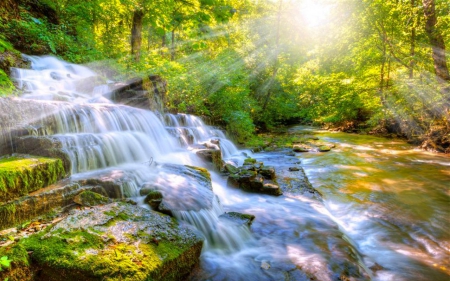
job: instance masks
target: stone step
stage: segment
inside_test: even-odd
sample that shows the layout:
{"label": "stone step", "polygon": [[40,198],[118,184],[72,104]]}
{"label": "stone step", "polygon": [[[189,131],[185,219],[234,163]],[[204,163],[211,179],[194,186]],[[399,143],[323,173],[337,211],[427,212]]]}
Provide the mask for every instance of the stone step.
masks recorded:
{"label": "stone step", "polygon": [[43,215],[53,210],[54,208],[63,207],[73,204],[73,199],[83,188],[77,183],[71,183],[66,180],[32,193],[26,196],[3,203],[0,203],[0,230],[15,226],[23,223],[41,215]]}
{"label": "stone step", "polygon": [[85,177],[74,180],[66,179],[31,193],[25,196],[2,203],[0,203],[0,230],[20,224],[50,212],[56,208],[63,208],[75,204],[74,199],[81,191],[90,190],[110,198],[124,198],[122,185],[123,181],[122,174],[117,171],[111,172],[105,171],[102,175],[98,175],[98,178]]}
{"label": "stone step", "polygon": [[66,174],[61,160],[57,159],[40,157],[21,155],[15,155],[15,156],[3,158],[0,159],[0,202],[6,202],[23,196],[52,184],[63,178]]}

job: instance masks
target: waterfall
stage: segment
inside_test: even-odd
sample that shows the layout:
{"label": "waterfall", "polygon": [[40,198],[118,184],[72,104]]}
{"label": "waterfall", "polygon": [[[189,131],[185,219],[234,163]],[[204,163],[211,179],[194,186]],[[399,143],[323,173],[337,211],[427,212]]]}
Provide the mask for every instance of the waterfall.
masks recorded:
{"label": "waterfall", "polygon": [[183,114],[165,114],[164,121],[167,128],[171,135],[177,138],[182,146],[188,147],[189,145],[202,143],[214,139],[220,140],[219,144],[222,152],[222,157],[226,159],[238,154],[240,152],[235,145],[225,135],[223,131],[214,127],[206,125],[199,117],[193,115]]}
{"label": "waterfall", "polygon": [[[236,225],[229,221],[219,218],[224,212],[217,198],[211,190],[194,181],[188,181],[182,175],[190,172],[183,168],[174,168],[169,165],[147,165],[153,162],[162,163],[185,164],[196,166],[201,165],[195,154],[188,149],[190,145],[200,144],[213,139],[219,139],[224,157],[229,157],[239,152],[233,143],[226,138],[223,132],[216,128],[206,125],[199,117],[186,114],[166,114],[161,118],[151,111],[113,103],[105,98],[109,89],[107,84],[96,84],[96,73],[85,67],[68,63],[51,57],[24,56],[31,61],[32,70],[13,68],[13,78],[24,91],[22,98],[42,100],[57,104],[59,111],[44,118],[47,127],[35,130],[34,135],[50,137],[60,142],[63,150],[70,157],[72,179],[79,179],[97,177],[110,173],[120,175],[122,179],[121,184],[122,194],[131,197],[139,197],[140,189],[148,185],[161,191],[174,216],[195,226],[202,232],[206,239],[207,249],[229,252],[241,248],[251,235],[247,225]],[[180,185],[189,190],[189,194],[179,192]],[[210,205],[204,203],[211,201]]]}
{"label": "waterfall", "polygon": [[215,196],[213,203],[213,207],[210,209],[203,209],[199,211],[175,211],[174,214],[178,219],[185,221],[195,226],[199,230],[201,231],[206,238],[205,248],[210,251],[214,251],[220,253],[228,253],[243,249],[252,237],[249,228],[245,225],[241,225],[225,220],[220,217],[224,212],[217,198]]}

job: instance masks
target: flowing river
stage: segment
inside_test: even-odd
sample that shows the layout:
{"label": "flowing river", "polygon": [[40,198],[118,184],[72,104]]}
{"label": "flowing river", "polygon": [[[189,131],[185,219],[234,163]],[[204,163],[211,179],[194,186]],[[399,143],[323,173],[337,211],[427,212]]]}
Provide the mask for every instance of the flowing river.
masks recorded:
{"label": "flowing river", "polygon": [[[328,132],[300,126],[291,128],[290,134],[303,133],[316,134],[321,140],[336,144],[336,148],[327,153],[311,152],[294,154],[287,150],[257,153],[238,150],[221,131],[206,125],[197,117],[185,114],[158,116],[150,111],[111,103],[96,88],[95,95],[77,92],[72,82],[95,74],[90,70],[49,57],[31,57],[34,70],[16,70],[16,79],[26,90],[25,98],[45,100],[50,103],[65,100],[59,105],[60,111],[52,117],[54,127],[50,130],[42,130],[38,134],[59,141],[72,161],[72,178],[90,177],[116,169],[122,169],[128,176],[123,188],[126,195],[142,202],[140,190],[149,184],[160,187],[165,198],[170,198],[177,209],[172,212],[179,220],[194,225],[206,238],[199,269],[191,274],[190,280],[445,280],[450,278],[449,250],[450,246],[449,220],[450,208],[450,157],[415,150],[404,142],[366,136]],[[211,172],[214,193],[183,179],[170,164],[205,165],[195,154],[195,145],[219,138],[224,160],[240,165],[248,155],[275,168],[280,182],[284,183],[282,197],[249,193],[227,186],[226,176]],[[255,215],[256,219],[250,228],[230,224],[218,218],[225,210]],[[303,168],[313,187],[322,194],[299,190],[300,180],[306,180],[303,171],[288,171],[293,166]],[[176,189],[182,185],[188,186],[192,194],[181,193]],[[148,164],[149,160],[168,165],[163,168]],[[204,203],[202,199],[213,198],[211,206]]]}
{"label": "flowing river", "polygon": [[[317,136],[326,141],[334,143],[338,146],[332,152],[319,155],[314,153],[303,154],[303,166],[310,181],[324,196],[326,207],[343,232],[351,238],[368,263],[375,262],[381,266],[374,278],[378,280],[450,280],[450,223],[450,157],[418,150],[400,140],[392,140],[370,136],[318,131]],[[295,127],[290,130],[306,130],[302,127]]]}
{"label": "flowing river", "polygon": [[[222,258],[221,266],[235,269],[226,271],[222,268],[207,277],[214,280],[246,280],[235,276],[238,271],[243,276],[256,276],[254,280],[375,280],[450,280],[450,223],[450,157],[418,150],[401,140],[393,140],[371,136],[331,132],[302,126],[290,128],[290,134],[303,133],[314,134],[322,140],[337,145],[331,152],[323,153],[318,152],[298,153],[293,157],[284,152],[256,153],[254,157],[278,168],[295,164],[300,161],[311,183],[323,196],[323,204],[294,193],[285,192],[284,196],[275,198],[241,193],[228,189],[220,189],[219,195],[225,207],[256,215],[256,219],[252,227],[255,243],[231,257]],[[267,270],[259,270],[257,265],[250,266],[246,259],[262,262],[260,266]],[[218,266],[210,265],[210,270]],[[352,276],[347,279],[343,274]]]}

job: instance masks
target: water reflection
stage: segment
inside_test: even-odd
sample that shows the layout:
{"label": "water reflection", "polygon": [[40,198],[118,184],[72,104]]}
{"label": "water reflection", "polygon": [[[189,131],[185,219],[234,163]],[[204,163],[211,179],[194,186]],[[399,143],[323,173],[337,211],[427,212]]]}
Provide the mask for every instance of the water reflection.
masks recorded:
{"label": "water reflection", "polygon": [[[366,265],[376,263],[382,266],[375,276],[375,280],[450,280],[450,270],[449,244],[450,238],[450,199],[449,195],[450,183],[450,157],[417,150],[402,141],[381,139],[376,137],[318,131],[318,135],[322,140],[335,143],[338,147],[333,151],[319,156],[314,153],[302,154],[305,171],[314,187],[319,189],[326,198],[325,203],[328,209],[352,240],[356,242],[358,248],[365,257]],[[301,126],[292,130],[304,130]]]}

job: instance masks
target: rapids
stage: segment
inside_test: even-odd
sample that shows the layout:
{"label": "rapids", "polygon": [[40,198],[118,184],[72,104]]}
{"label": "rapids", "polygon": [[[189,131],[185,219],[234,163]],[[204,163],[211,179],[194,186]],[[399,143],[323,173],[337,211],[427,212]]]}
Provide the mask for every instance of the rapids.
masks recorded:
{"label": "rapids", "polygon": [[[157,114],[149,111],[111,103],[104,96],[108,91],[108,85],[99,85],[90,93],[80,93],[76,86],[78,82],[95,75],[92,70],[49,57],[30,57],[33,70],[14,69],[14,79],[25,91],[23,98],[46,100],[52,103],[60,103],[60,113],[50,116],[53,126],[39,130],[36,134],[58,139],[71,158],[73,179],[89,177],[119,170],[127,177],[123,193],[141,203],[140,189],[149,183],[159,186],[164,196],[170,198],[176,208],[173,213],[178,219],[196,227],[206,238],[200,268],[190,276],[190,280],[439,280],[448,280],[450,271],[449,203],[450,157],[417,151],[403,142],[363,136],[317,131],[318,135],[324,140],[338,144],[336,148],[327,153],[312,152],[289,156],[287,151],[256,153],[251,156],[279,169],[285,169],[300,162],[313,186],[323,194],[323,201],[286,190],[280,197],[247,193],[226,186],[226,177],[211,171],[213,192],[201,184],[187,181],[175,170],[166,168],[171,164],[206,166],[194,153],[194,146],[212,139],[219,139],[224,161],[241,164],[250,151],[239,151],[222,131],[207,125],[198,117],[186,114]],[[219,219],[226,210],[256,215],[251,229]],[[186,184],[193,194],[180,194],[176,188]],[[292,132],[314,129],[294,126]],[[205,204],[205,200],[211,200],[211,205]]]}

